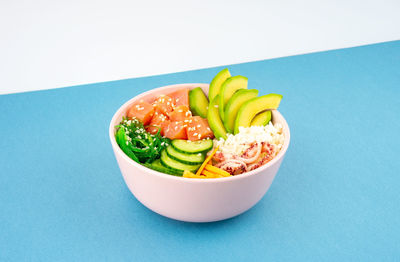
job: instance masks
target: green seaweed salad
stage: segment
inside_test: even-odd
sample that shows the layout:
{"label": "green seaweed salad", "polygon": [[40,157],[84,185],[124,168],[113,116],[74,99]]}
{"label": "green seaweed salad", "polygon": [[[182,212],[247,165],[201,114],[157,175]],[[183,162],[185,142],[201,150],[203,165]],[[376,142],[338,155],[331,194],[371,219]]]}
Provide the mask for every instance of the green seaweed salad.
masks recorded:
{"label": "green seaweed salad", "polygon": [[120,124],[115,127],[117,131],[115,135],[117,143],[125,154],[135,161],[149,168],[166,173],[177,175],[176,172],[171,172],[161,165],[160,161],[161,151],[170,145],[170,139],[161,136],[160,131],[153,135],[146,131],[142,123],[135,118],[131,119],[124,117]]}
{"label": "green seaweed salad", "polygon": [[119,125],[116,126],[117,130],[116,135],[116,140],[121,149],[127,154],[130,158],[139,163],[152,163],[156,159],[160,158],[161,152],[166,147],[170,144],[170,139],[162,137],[160,134],[160,130],[155,134],[153,135],[146,131],[142,123],[136,119],[130,120],[126,118],[123,118]]}

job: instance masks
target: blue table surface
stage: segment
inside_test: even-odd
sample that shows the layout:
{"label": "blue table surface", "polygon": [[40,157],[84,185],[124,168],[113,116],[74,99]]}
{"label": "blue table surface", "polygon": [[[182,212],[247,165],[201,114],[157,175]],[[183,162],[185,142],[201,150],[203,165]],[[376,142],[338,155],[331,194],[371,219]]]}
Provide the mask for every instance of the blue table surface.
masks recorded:
{"label": "blue table surface", "polygon": [[176,83],[207,82],[223,67],[41,91],[0,96],[0,261],[267,261],[400,261],[400,120],[400,41],[227,66],[233,75],[243,75],[249,77],[249,88],[260,89],[260,94],[279,93],[284,96],[280,107],[290,126],[292,138],[286,157],[269,191],[255,207],[240,216],[220,222],[200,224],[181,222],[165,218],[149,210],[138,202],[126,187],[113,154],[108,136],[108,125],[114,113],[124,102],[142,92],[153,88]]}

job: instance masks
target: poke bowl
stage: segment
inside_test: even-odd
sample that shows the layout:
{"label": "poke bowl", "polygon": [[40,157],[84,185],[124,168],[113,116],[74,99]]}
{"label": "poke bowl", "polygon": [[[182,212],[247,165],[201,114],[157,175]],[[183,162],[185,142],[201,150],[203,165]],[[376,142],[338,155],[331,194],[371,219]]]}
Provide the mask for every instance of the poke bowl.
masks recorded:
{"label": "poke bowl", "polygon": [[[140,136],[150,135],[154,142],[157,135],[161,139],[155,147],[158,151],[161,159],[157,159],[151,155],[143,155],[135,156],[123,146],[133,142],[128,136],[128,129],[120,131],[124,124],[131,124],[136,118],[127,118],[134,106],[138,109],[144,108],[137,103],[154,103],[155,98],[181,90],[201,90],[205,96],[209,96],[210,84],[200,83],[188,83],[165,86],[157,88],[138,95],[125,103],[116,111],[109,125],[109,136],[114,153],[125,183],[136,199],[149,209],[159,214],[172,219],[189,222],[211,222],[227,219],[238,215],[248,210],[261,200],[270,187],[281,165],[290,142],[290,133],[288,125],[285,119],[279,111],[273,108],[268,110],[270,114],[268,124],[262,128],[278,126],[280,142],[279,147],[273,155],[267,155],[269,151],[264,142],[260,142],[257,147],[253,145],[245,147],[246,153],[240,158],[229,159],[225,156],[232,157],[228,141],[236,141],[243,130],[261,129],[261,127],[243,127],[231,132],[236,134],[223,134],[223,138],[215,136],[215,123],[210,122],[212,132],[211,136],[205,138],[196,133],[188,133],[189,121],[185,122],[185,132],[189,135],[187,143],[182,138],[174,139],[168,139],[168,127],[164,128],[164,136],[160,136],[160,128],[153,130],[148,129],[151,125],[146,126],[145,132],[135,129]],[[251,159],[254,155],[244,158],[250,151],[258,153],[257,159],[243,168],[241,161]],[[210,142],[212,147],[199,152],[196,148]],[[128,140],[122,143],[118,140],[120,135],[126,136]],[[187,154],[181,150],[181,145],[192,151]],[[191,162],[179,161],[182,154],[184,161],[188,155]],[[149,145],[147,146],[136,151],[144,152],[148,149]],[[218,113],[218,107],[210,103],[206,113],[212,105]],[[218,152],[223,159],[218,164]],[[236,110],[235,120],[240,118]],[[257,161],[263,160],[262,164],[256,165]],[[244,114],[251,110],[246,108]],[[197,121],[195,127],[201,125]],[[262,153],[265,147],[267,153]],[[237,89],[233,94],[238,93]],[[169,127],[174,130],[178,129]]]}

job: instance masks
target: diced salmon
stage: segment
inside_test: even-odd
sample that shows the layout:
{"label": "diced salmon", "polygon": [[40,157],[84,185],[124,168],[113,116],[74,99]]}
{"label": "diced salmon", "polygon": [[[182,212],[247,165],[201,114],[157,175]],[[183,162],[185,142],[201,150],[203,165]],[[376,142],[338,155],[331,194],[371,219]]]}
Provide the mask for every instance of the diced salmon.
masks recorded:
{"label": "diced salmon", "polygon": [[172,112],[175,107],[175,100],[170,97],[166,95],[160,95],[153,103],[154,108],[156,112],[161,113],[165,115],[167,115],[171,112]]}
{"label": "diced salmon", "polygon": [[189,88],[182,88],[167,95],[170,97],[174,99],[175,103],[177,106],[181,105],[185,105],[189,107]]}
{"label": "diced salmon", "polygon": [[170,139],[187,139],[186,127],[183,121],[171,121],[167,128],[164,131],[164,136]]}
{"label": "diced salmon", "polygon": [[155,113],[149,124],[146,128],[146,132],[147,131],[152,134],[156,134],[161,127],[160,134],[163,135],[163,126],[162,124],[167,121],[169,122],[167,116],[163,114],[156,112]]}
{"label": "diced salmon", "polygon": [[[150,126],[146,126],[145,129],[145,130],[151,134],[155,135],[159,130],[161,127],[149,125]],[[161,131],[163,130],[160,130],[160,133],[162,136]]]}
{"label": "diced salmon", "polygon": [[168,127],[171,122],[170,120],[166,120],[162,122],[161,125],[161,132],[163,136],[165,135],[165,131]]}
{"label": "diced salmon", "polygon": [[180,106],[175,107],[174,111],[172,111],[169,115],[170,120],[173,121],[183,121],[191,117],[192,115],[191,111],[190,111],[188,106],[184,105],[180,105]]}
{"label": "diced salmon", "polygon": [[194,141],[209,138],[211,139],[214,138],[214,135],[208,124],[207,120],[202,118],[199,116],[194,116],[189,119],[187,123],[187,136],[189,140]]}
{"label": "diced salmon", "polygon": [[142,125],[147,125],[151,120],[153,116],[155,111],[152,105],[151,104],[141,100],[137,103],[133,104],[131,108],[129,109],[127,113],[127,117],[131,118],[135,118],[142,122],[144,124]]}

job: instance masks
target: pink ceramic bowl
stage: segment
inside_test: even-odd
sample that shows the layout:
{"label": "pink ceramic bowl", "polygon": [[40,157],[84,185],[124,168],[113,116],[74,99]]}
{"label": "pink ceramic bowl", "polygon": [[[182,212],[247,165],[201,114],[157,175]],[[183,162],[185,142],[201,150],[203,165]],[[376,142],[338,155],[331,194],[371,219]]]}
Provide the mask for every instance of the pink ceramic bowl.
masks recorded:
{"label": "pink ceramic bowl", "polygon": [[273,111],[273,122],[282,124],[285,138],[283,147],[276,157],[264,166],[250,172],[236,176],[226,178],[206,179],[195,179],[178,177],[158,172],[147,168],[130,159],[117,145],[114,135],[116,126],[133,103],[141,99],[151,102],[154,97],[171,92],[184,87],[194,88],[200,86],[208,94],[208,84],[178,84],[158,88],[141,94],[128,101],[117,110],[111,121],[109,128],[109,135],[115,156],[126,184],[135,197],[144,205],[153,211],[167,217],[178,220],[190,222],[209,222],[227,219],[239,215],[252,207],[262,198],[269,188],[281,164],[290,142],[290,132],[287,123],[282,115],[277,110]]}

